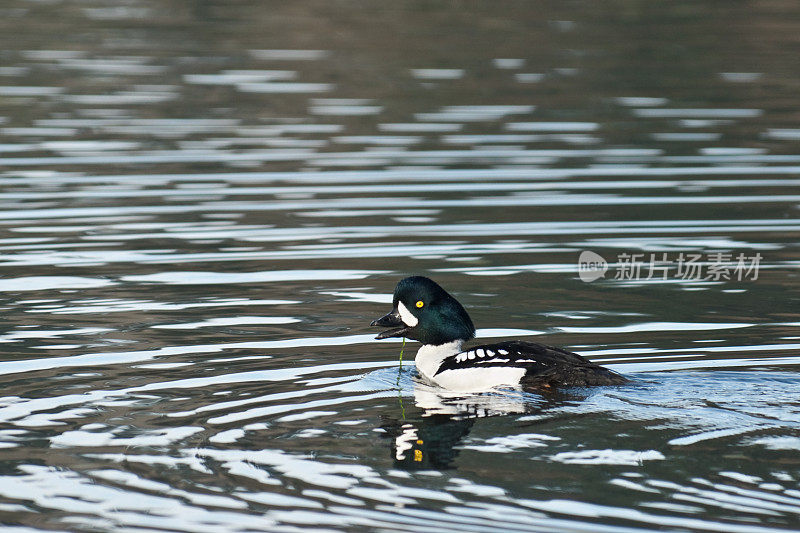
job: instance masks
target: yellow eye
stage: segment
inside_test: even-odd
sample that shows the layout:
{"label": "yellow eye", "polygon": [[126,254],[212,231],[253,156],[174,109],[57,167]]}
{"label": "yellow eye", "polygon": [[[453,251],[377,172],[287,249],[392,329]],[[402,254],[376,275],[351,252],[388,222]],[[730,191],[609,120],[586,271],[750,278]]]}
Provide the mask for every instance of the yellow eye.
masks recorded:
{"label": "yellow eye", "polygon": [[424,306],[424,302],[420,300],[421,301],[417,301],[415,305],[416,305],[417,308],[422,308]]}

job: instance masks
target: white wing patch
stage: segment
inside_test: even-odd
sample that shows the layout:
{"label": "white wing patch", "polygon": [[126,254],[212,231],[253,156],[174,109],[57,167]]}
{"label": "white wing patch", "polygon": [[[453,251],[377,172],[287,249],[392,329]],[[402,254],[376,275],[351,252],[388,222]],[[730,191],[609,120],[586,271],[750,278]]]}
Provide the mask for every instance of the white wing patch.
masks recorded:
{"label": "white wing patch", "polygon": [[[501,375],[508,376],[515,376],[521,371],[523,376],[526,371],[522,364],[529,368],[533,365],[547,365],[532,357],[520,358],[522,354],[513,349],[478,347],[471,350],[460,352],[453,354],[450,365],[456,364],[457,367],[435,372],[433,380],[438,380],[441,375],[452,372],[456,374],[467,371],[465,375],[474,371],[487,372],[496,378]],[[502,368],[507,369],[505,375]],[[503,380],[510,379],[504,376]]]}
{"label": "white wing patch", "polygon": [[418,324],[418,319],[406,308],[402,302],[398,302],[398,310],[401,320],[408,326],[413,327]]}

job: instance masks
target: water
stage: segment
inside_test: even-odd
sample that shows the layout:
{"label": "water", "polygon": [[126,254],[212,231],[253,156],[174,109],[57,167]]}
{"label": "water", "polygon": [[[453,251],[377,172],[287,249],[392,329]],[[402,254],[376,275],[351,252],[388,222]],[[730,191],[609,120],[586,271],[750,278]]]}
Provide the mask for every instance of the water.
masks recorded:
{"label": "water", "polygon": [[[800,528],[800,338],[797,291],[800,184],[795,47],[800,11],[794,3],[712,5],[704,2],[540,3],[200,2],[7,0],[0,9],[0,290],[3,312],[0,414],[0,508],[3,524],[20,530],[141,531],[630,531],[653,530],[759,532]],[[375,341],[369,322],[387,312],[395,282],[411,272],[432,276],[467,305],[483,339],[526,338],[569,347],[634,379],[629,386],[537,394],[508,390],[469,395],[436,390],[420,382],[411,370],[415,343],[408,343],[399,369],[400,340]],[[587,250],[607,263],[598,280],[581,282],[576,261]]]}

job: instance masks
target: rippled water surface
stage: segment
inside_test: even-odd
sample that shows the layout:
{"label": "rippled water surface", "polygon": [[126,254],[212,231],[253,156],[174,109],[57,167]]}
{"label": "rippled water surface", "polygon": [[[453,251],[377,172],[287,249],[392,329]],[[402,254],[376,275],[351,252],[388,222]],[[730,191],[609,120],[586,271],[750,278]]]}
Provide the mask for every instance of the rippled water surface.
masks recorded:
{"label": "rippled water surface", "polygon": [[[800,133],[797,63],[800,8],[793,2],[428,2],[5,0],[0,7],[0,288],[3,321],[0,333],[0,517],[19,531],[559,531],[582,532],[665,530],[749,533],[800,528],[800,316],[798,312]],[[522,338],[566,346],[633,378],[630,386],[538,393],[507,390],[478,394],[449,393],[421,383],[412,370],[416,343],[406,343],[400,369],[400,340],[377,342],[368,322],[387,312],[396,280],[413,273],[432,276],[467,305],[483,339]],[[606,264],[593,281],[582,280],[577,267],[581,251]]]}

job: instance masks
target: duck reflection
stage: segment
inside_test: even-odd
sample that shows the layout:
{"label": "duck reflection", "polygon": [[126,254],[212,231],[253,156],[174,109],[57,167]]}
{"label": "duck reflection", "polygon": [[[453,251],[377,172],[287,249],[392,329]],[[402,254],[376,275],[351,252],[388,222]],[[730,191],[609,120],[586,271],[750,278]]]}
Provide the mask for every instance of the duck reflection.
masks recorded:
{"label": "duck reflection", "polygon": [[480,418],[532,414],[564,401],[562,395],[542,395],[518,389],[499,390],[495,392],[465,394],[448,391],[418,382],[414,382],[414,404],[408,407],[408,399],[398,396],[401,417],[383,417],[381,426],[386,432],[384,436],[390,440],[390,451],[396,467],[408,470],[450,469],[460,452],[458,445],[470,432]]}
{"label": "duck reflection", "polygon": [[450,468],[459,451],[455,447],[461,439],[469,433],[475,420],[466,418],[458,419],[445,415],[434,415],[428,418],[413,422],[388,421],[383,427],[391,438],[391,450],[396,467],[408,470],[444,469]]}

